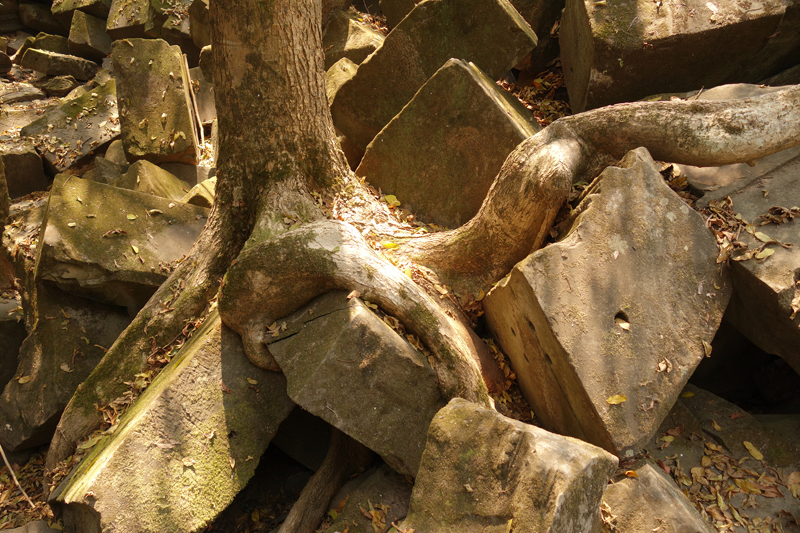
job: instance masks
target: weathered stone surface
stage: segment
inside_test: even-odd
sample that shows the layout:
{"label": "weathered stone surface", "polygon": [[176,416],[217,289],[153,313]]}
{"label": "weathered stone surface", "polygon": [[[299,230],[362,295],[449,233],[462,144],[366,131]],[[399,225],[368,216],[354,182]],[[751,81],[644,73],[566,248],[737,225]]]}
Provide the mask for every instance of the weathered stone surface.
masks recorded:
{"label": "weathered stone surface", "polygon": [[[768,0],[752,6],[730,1],[718,2],[691,0],[675,4],[615,2],[600,4],[592,0],[568,0],[561,21],[560,42],[562,62],[572,110],[577,112],[619,102],[636,100],[660,92],[678,92],[736,82],[756,83],[791,66],[800,51],[800,3]],[[719,50],[725,50],[726,61],[719,61]]]}
{"label": "weathered stone surface", "polygon": [[771,86],[779,86],[800,84],[800,63],[764,80],[762,80],[760,84]]}
{"label": "weathered stone surface", "polygon": [[369,145],[356,173],[384,192],[394,194],[407,208],[424,220],[429,220],[446,227],[459,227],[477,213],[488,191],[507,156],[519,143],[538,132],[541,128],[533,117],[516,98],[501,89],[472,63],[452,58],[434,74],[395,118],[387,124]]}
{"label": "weathered stone surface", "polygon": [[435,373],[425,358],[374,314],[357,297],[347,301],[345,292],[336,291],[313,300],[309,306],[286,318],[287,329],[274,338],[268,339],[269,349],[286,376],[288,392],[293,401],[311,413],[321,418],[379,454],[392,468],[404,474],[416,475],[430,422],[442,404]]}
{"label": "weathered stone surface", "polygon": [[215,197],[216,177],[213,177],[199,183],[193,187],[179,200],[182,202],[208,208],[213,206]]}
{"label": "weathered stone surface", "polygon": [[117,77],[122,141],[128,160],[146,159],[156,163],[171,161],[195,164],[199,161],[197,130],[190,93],[191,85],[185,61],[179,47],[169,45],[161,39],[129,39],[115,42],[113,46],[113,64]]}
{"label": "weathered stone surface", "polygon": [[117,106],[115,81],[111,80],[79,97],[64,102],[21,130],[20,135],[32,141],[46,162],[57,172],[63,172],[84,162],[84,158],[110,141],[119,136],[120,130]]}
{"label": "weathered stone surface", "polygon": [[617,167],[608,167],[588,188],[563,239],[532,254],[516,266],[487,297],[484,304],[489,322],[505,353],[509,355],[522,390],[544,428],[590,441],[618,455],[633,455],[652,437],[700,360],[717,329],[731,293],[728,268],[716,263],[717,245],[701,216],[690,208],[666,184],[645,148],[629,152]]}
{"label": "weathered stone surface", "polygon": [[37,279],[52,282],[64,290],[128,308],[133,314],[143,305],[170,272],[170,263],[185,255],[204,227],[208,209],[184,204],[171,205],[170,201],[153,196],[64,175],[55,178],[42,233],[36,269]]}
{"label": "weathered stone surface", "polygon": [[659,468],[649,462],[635,469],[637,477],[627,477],[609,485],[604,494],[602,501],[611,516],[612,531],[620,533],[651,533],[655,531],[662,533],[715,533],[717,530],[704,520],[671,479]]}
{"label": "weathered stone surface", "polygon": [[[7,299],[0,297],[0,339],[3,339],[0,343],[0,391],[14,377],[18,362],[19,349],[27,334],[22,316],[17,309],[20,303],[14,299]],[[5,257],[1,257],[0,262],[7,261]]]}
{"label": "weathered stone surface", "polygon": [[35,37],[31,47],[37,49],[66,55],[70,54],[67,38],[61,35],[54,35],[43,32],[39,32]]}
{"label": "weathered stone surface", "polygon": [[211,178],[216,175],[216,168],[207,166],[191,165],[179,163],[161,163],[159,166],[177,177],[182,181],[187,183],[193,186]]}
{"label": "weathered stone surface", "polygon": [[114,40],[130,38],[158,37],[154,19],[154,12],[149,0],[112,0],[106,26],[106,30],[109,36]]}
{"label": "weathered stone surface", "polygon": [[244,353],[239,336],[222,325],[214,311],[206,321],[125,414],[113,434],[97,444],[76,469],[55,491],[50,500],[63,512],[65,530],[170,533],[199,531],[229,504],[252,476],[261,456],[281,423],[294,406],[286,394],[286,381],[283,375],[253,367]]}
{"label": "weathered stone surface", "polygon": [[125,171],[129,168],[130,164],[126,158],[123,145],[121,140],[117,139],[110,143],[105,153],[105,158],[110,162],[120,166]]}
{"label": "weathered stone surface", "polygon": [[37,31],[55,34],[61,34],[66,35],[68,31],[68,27],[66,27],[57,20],[46,5],[38,3],[24,3],[19,5],[19,18],[26,27]]}
{"label": "weathered stone surface", "polygon": [[43,169],[42,160],[31,142],[21,140],[15,142],[11,141],[0,144],[0,157],[4,163],[7,187],[10,198],[17,198],[35,191],[42,191],[46,189],[49,183]]}
{"label": "weathered stone surface", "polygon": [[72,19],[74,11],[79,10],[95,17],[105,19],[108,17],[111,0],[54,0],[51,10],[54,16],[68,26]]}
{"label": "weathered stone surface", "polygon": [[[101,156],[99,156],[94,159],[94,168],[84,173],[81,177],[84,179],[90,180],[106,184],[112,184],[122,176],[123,170],[121,166],[116,164]],[[133,190],[137,189],[134,187],[124,187]]]}
{"label": "weathered stone surface", "polygon": [[139,160],[130,166],[129,170],[113,183],[114,186],[156,196],[174,201],[180,201],[188,193],[190,186],[173,175],[147,160]]}
{"label": "weathered stone surface", "polygon": [[[754,230],[780,242],[795,244],[788,249],[775,244],[765,246],[775,252],[765,260],[752,259],[732,262],[733,295],[725,317],[749,339],[766,352],[779,355],[800,374],[800,314],[794,316],[794,310],[800,307],[800,222],[797,218],[778,225],[771,223],[755,226]],[[690,181],[707,189],[715,188],[698,201],[698,205],[704,206],[729,196],[733,201],[733,210],[749,223],[758,224],[765,221],[759,218],[775,206],[789,208],[800,206],[800,191],[797,186],[797,177],[800,172],[800,148],[794,147],[759,160],[753,168],[746,165],[703,169],[680,167],[691,177]],[[738,239],[747,244],[750,249],[755,249],[765,244],[746,231],[742,231]]]}
{"label": "weathered stone surface", "polygon": [[[0,75],[4,75],[8,73],[11,69],[13,65],[12,61],[8,55],[4,51],[0,51]],[[3,50],[5,49],[3,46]]]}
{"label": "weathered stone surface", "polygon": [[335,11],[326,25],[323,34],[323,49],[325,53],[325,66],[326,70],[339,60],[345,57],[357,64],[362,62],[383,43],[384,35],[359,20],[359,15],[352,11]]}
{"label": "weathered stone surface", "polygon": [[41,89],[47,96],[64,97],[80,85],[80,84],[73,76],[59,76],[47,79],[37,84],[39,89]]}
{"label": "weathered stone surface", "polygon": [[0,105],[12,104],[17,103],[21,103],[45,98],[44,92],[32,85],[22,82],[11,82],[0,84]]}
{"label": "weathered stone surface", "polygon": [[407,516],[412,489],[412,485],[404,475],[400,475],[384,464],[373,468],[346,483],[331,501],[331,507],[335,509],[345,500],[344,506],[330,525],[322,531],[329,533],[344,531],[348,526],[354,531],[369,531],[372,527],[373,521],[365,517],[360,509],[369,510],[375,509],[380,515],[383,523],[387,526],[400,521]]}
{"label": "weathered stone surface", "polygon": [[600,523],[599,504],[607,482],[617,465],[617,459],[603,450],[579,440],[550,433],[540,428],[507,418],[492,410],[455,398],[438,413],[432,421],[421,465],[412,493],[409,515],[401,527],[427,533],[462,532],[501,533],[509,531],[534,533],[597,531]]}
{"label": "weathered stone surface", "polygon": [[413,9],[418,2],[417,0],[380,0],[379,4],[382,12],[386,19],[387,26],[391,29],[398,25],[403,18]]}
{"label": "weathered stone surface", "polygon": [[53,529],[48,526],[47,522],[43,520],[36,521],[30,522],[25,525],[21,527],[7,530],[6,529],[7,533],[55,533],[59,530]]}
{"label": "weathered stone surface", "polygon": [[89,80],[98,72],[99,68],[96,63],[78,57],[30,48],[27,50],[22,58],[21,65],[28,68],[53,76],[70,75],[80,80]]}
{"label": "weathered stone surface", "polygon": [[49,441],[64,408],[80,383],[86,378],[130,320],[124,310],[66,294],[58,289],[36,284],[35,320],[31,333],[21,345],[18,365],[14,373],[15,378],[7,384],[0,398],[0,444],[7,450],[16,451],[42,444]]}
{"label": "weathered stone surface", "polygon": [[387,37],[380,49],[361,64],[355,76],[340,88],[331,109],[335,126],[363,151],[376,134],[408,103],[420,87],[450,58],[454,57],[473,62],[492,79],[497,79],[536,46],[537,39],[527,24],[506,0],[492,0],[477,2],[470,0],[432,0],[418,5]]}
{"label": "weathered stone surface", "polygon": [[72,20],[70,31],[68,44],[70,53],[74,55],[96,60],[100,59],[111,54],[111,47],[112,41],[110,37],[106,32],[106,20],[92,16],[81,11],[75,11]]}
{"label": "weathered stone surface", "polygon": [[189,8],[188,13],[190,21],[190,31],[192,39],[197,47],[202,48],[211,44],[211,38],[209,14],[209,0],[193,0]]}

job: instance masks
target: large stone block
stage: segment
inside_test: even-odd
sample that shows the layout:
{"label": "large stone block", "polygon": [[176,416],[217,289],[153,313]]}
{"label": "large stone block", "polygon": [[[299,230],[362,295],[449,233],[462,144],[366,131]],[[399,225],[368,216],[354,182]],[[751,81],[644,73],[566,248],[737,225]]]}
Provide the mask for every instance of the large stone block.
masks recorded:
{"label": "large stone block", "polygon": [[[24,323],[18,309],[20,303],[15,299],[7,299],[0,296],[0,339],[3,339],[0,343],[0,389],[3,389],[15,374],[18,364],[19,349],[27,335]],[[0,268],[4,268],[1,262],[6,261],[5,257],[0,257]]]}
{"label": "large stone block", "polygon": [[0,398],[0,442],[6,450],[17,451],[46,443],[50,440],[63,410],[77,388],[82,383],[130,321],[128,314],[122,309],[69,295],[53,287],[45,287],[38,284],[35,290],[34,320],[32,330],[21,346],[14,377],[6,386]]}
{"label": "large stone block", "polygon": [[126,156],[131,161],[146,159],[155,163],[172,161],[197,165],[199,159],[198,127],[191,100],[191,84],[186,63],[178,46],[171,46],[161,39],[124,39],[113,43],[113,65],[117,77],[121,135]]}
{"label": "large stone block", "polygon": [[158,37],[158,32],[154,18],[155,12],[149,0],[112,0],[110,7],[110,12],[107,18],[106,29],[109,36],[114,40],[133,38]]}
{"label": "large stone block", "polygon": [[589,187],[584,198],[575,210],[566,237],[526,257],[487,297],[484,304],[489,324],[511,361],[521,387],[543,427],[594,443],[618,455],[633,455],[652,437],[700,360],[706,355],[730,297],[731,287],[727,266],[716,263],[717,251],[716,241],[700,216],[668,187],[646,150],[641,148],[628,153],[617,167],[608,167]]}
{"label": "large stone block", "polygon": [[208,209],[186,204],[176,204],[165,199],[61,174],[54,181],[40,239],[36,268],[37,280],[48,281],[70,292],[126,307],[134,314],[143,305],[171,271],[171,263],[186,254],[204,227]]}
{"label": "large stone block", "polygon": [[382,46],[361,64],[356,75],[339,89],[331,109],[335,126],[362,150],[377,134],[412,98],[419,89],[447,60],[453,57],[473,62],[492,79],[498,79],[537,45],[536,36],[516,10],[505,0],[431,0],[419,4],[386,38]]}
{"label": "large stone block", "polygon": [[[598,2],[594,0],[568,0],[561,20],[560,45],[562,62],[572,110],[576,112],[625,101],[634,101],[651,94],[684,91],[736,82],[756,83],[794,64],[800,49],[800,1],[766,0],[757,4],[724,1],[687,0],[675,3],[646,1],[614,2]],[[720,61],[720,50],[725,52],[726,61]]]}
{"label": "large stone block", "polygon": [[120,132],[115,81],[111,80],[79,97],[65,101],[55,109],[50,111],[22,129],[20,135],[32,141],[47,164],[56,172],[63,172],[69,169],[83,164],[87,157],[118,136]]}
{"label": "large stone block", "polygon": [[501,89],[474,64],[452,58],[429,79],[398,115],[387,124],[369,145],[356,173],[384,192],[393,194],[409,209],[424,220],[429,220],[446,227],[456,227],[465,223],[477,213],[495,177],[509,153],[520,143],[541,129],[532,115],[517,99]]}
{"label": "large stone block", "polygon": [[98,60],[111,54],[111,48],[112,40],[106,32],[106,20],[89,15],[81,11],[76,11],[73,16],[68,43],[69,49],[71,54],[87,58],[94,60]]}
{"label": "large stone block", "polygon": [[325,52],[325,66],[326,70],[339,60],[346,57],[355,63],[360,64],[370,54],[380,47],[384,39],[384,35],[359,20],[359,16],[353,12],[345,11],[335,11],[326,25],[323,34],[323,48]]}
{"label": "large stone block", "polygon": [[180,201],[190,190],[190,186],[165,170],[146,160],[139,160],[130,166],[129,170],[112,183],[116,187],[137,191],[174,201]]}
{"label": "large stone block", "polygon": [[17,198],[35,191],[44,191],[50,182],[45,175],[41,158],[31,142],[22,140],[17,142],[9,141],[0,146],[0,158],[3,162],[5,169],[5,177],[10,198]]}
{"label": "large stone block", "polygon": [[74,12],[79,10],[95,17],[105,19],[108,17],[111,0],[54,0],[51,10],[55,17],[69,28]]}
{"label": "large stone block", "polygon": [[51,497],[51,504],[62,512],[66,531],[116,531],[120,533],[182,533],[201,530],[225,508],[253,475],[260,458],[283,420],[294,406],[286,394],[286,381],[283,375],[254,367],[244,353],[239,336],[222,325],[217,313],[213,313],[122,417],[115,432],[95,445],[70,477],[60,484]]}
{"label": "large stone block", "polygon": [[443,404],[439,393],[436,375],[426,359],[356,298],[348,300],[345,292],[337,291],[317,298],[310,305],[284,320],[286,330],[267,340],[269,349],[286,376],[289,396],[305,410],[321,418],[379,454],[396,471],[413,476],[417,473],[430,421]]}
{"label": "large stone block", "polygon": [[26,68],[38,71],[50,76],[55,76],[70,75],[79,80],[88,80],[95,76],[99,70],[98,65],[91,61],[70,55],[55,53],[33,48],[29,48],[22,57],[21,65]]}
{"label": "large stone block", "polygon": [[550,433],[540,428],[507,418],[493,411],[456,397],[437,414],[431,424],[421,466],[412,493],[409,514],[402,524],[403,528],[428,533],[460,532],[465,533],[501,533],[511,531],[522,533],[569,533],[598,531],[600,524],[600,500],[607,483],[617,466],[617,459],[603,450],[579,440]]}

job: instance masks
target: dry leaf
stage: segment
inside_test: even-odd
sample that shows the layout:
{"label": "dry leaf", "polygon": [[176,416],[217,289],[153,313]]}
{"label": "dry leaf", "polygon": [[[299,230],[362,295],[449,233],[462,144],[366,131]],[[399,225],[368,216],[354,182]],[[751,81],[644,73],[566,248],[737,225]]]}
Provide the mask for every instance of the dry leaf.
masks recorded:
{"label": "dry leaf", "polygon": [[689,391],[684,391],[686,392],[681,393],[680,397],[685,398],[690,398],[694,396],[695,395],[693,392]]}
{"label": "dry leaf", "polygon": [[381,241],[380,243],[384,248],[389,249],[394,249],[400,247],[397,243],[389,241]]}
{"label": "dry leaf", "polygon": [[753,458],[760,461],[763,460],[763,455],[751,442],[747,441],[743,441],[743,444]]}
{"label": "dry leaf", "polygon": [[711,345],[707,342],[703,340],[702,343],[704,353],[705,357],[710,357],[713,349]]}
{"label": "dry leaf", "polygon": [[626,401],[627,397],[621,394],[617,394],[610,397],[606,400],[608,404],[613,405],[618,405]]}
{"label": "dry leaf", "polygon": [[31,376],[23,376],[18,379],[18,383],[20,384],[24,384],[30,381],[31,380]]}
{"label": "dry leaf", "polygon": [[625,475],[630,478],[638,478],[639,476],[637,472],[632,470],[627,470],[626,472],[625,470]]}
{"label": "dry leaf", "polygon": [[258,383],[258,381],[254,379],[248,377],[247,379],[246,377],[247,382],[251,385],[257,385]]}
{"label": "dry leaf", "polygon": [[65,362],[60,365],[60,369],[64,371],[65,372],[69,373],[73,372],[73,369]]}
{"label": "dry leaf", "polygon": [[138,218],[137,215],[133,214],[128,214],[127,217],[128,220],[136,220]]}
{"label": "dry leaf", "polygon": [[722,427],[714,420],[712,418],[712,427],[717,431],[722,431]]}
{"label": "dry leaf", "polygon": [[625,320],[624,319],[619,317],[615,317],[615,321],[618,326],[624,330],[629,331],[630,329],[630,323]]}
{"label": "dry leaf", "polygon": [[[355,290],[353,290],[347,295],[346,299],[350,300],[351,299],[355,298],[359,298],[361,295],[359,291]],[[268,329],[273,329],[273,326],[272,326]]]}
{"label": "dry leaf", "polygon": [[775,250],[775,249],[770,248],[768,249],[764,249],[758,252],[754,255],[755,258],[761,260],[761,259],[765,259],[774,254]]}

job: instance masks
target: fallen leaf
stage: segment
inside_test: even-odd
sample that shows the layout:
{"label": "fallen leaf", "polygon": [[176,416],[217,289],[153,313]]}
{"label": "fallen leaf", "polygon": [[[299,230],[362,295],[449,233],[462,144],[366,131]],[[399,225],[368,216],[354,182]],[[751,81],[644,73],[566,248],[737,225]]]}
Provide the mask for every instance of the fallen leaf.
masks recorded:
{"label": "fallen leaf", "polygon": [[722,427],[714,420],[712,418],[712,427],[717,431],[722,431]]}
{"label": "fallen leaf", "polygon": [[[355,290],[353,290],[347,295],[346,299],[350,300],[351,299],[355,298],[359,298],[361,295],[359,291]],[[269,328],[269,329],[273,329],[274,325]]]}
{"label": "fallen leaf", "polygon": [[613,405],[618,405],[626,401],[627,399],[626,395],[617,394],[613,395],[606,400],[608,404]]}
{"label": "fallen leaf", "polygon": [[258,383],[258,381],[254,379],[248,377],[247,379],[246,377],[247,382],[252,385],[257,385]]}
{"label": "fallen leaf", "polygon": [[680,397],[685,398],[690,398],[694,396],[695,395],[693,392],[689,391],[684,391],[686,392],[681,393]]}
{"label": "fallen leaf", "polygon": [[138,218],[137,215],[133,214],[128,214],[127,217],[128,220],[136,220]]}
{"label": "fallen leaf", "polygon": [[137,254],[139,253],[139,250],[137,246],[133,245],[131,245],[131,247],[134,253]]}
{"label": "fallen leaf", "polygon": [[625,470],[625,475],[630,478],[638,478],[639,476],[637,472],[633,470],[627,470],[626,472]]}
{"label": "fallen leaf", "polygon": [[754,235],[758,240],[764,243],[768,243],[775,242],[775,241],[776,240],[762,232],[755,232]]}
{"label": "fallen leaf", "polygon": [[67,224],[69,227],[74,228],[78,225],[74,222],[71,222]]}
{"label": "fallen leaf", "polygon": [[751,442],[747,441],[743,441],[743,444],[753,458],[760,461],[763,460],[763,455]]}
{"label": "fallen leaf", "polygon": [[183,459],[182,462],[185,467],[193,467],[195,464],[195,460],[191,458],[187,457]]}
{"label": "fallen leaf", "polygon": [[389,249],[394,249],[399,247],[399,244],[389,241],[381,241],[380,243],[384,248]]}
{"label": "fallen leaf", "polygon": [[681,424],[667,431],[666,434],[673,436],[679,436],[685,424]]}
{"label": "fallen leaf", "polygon": [[98,434],[91,437],[87,440],[77,446],[77,450],[87,450],[91,448],[101,440],[103,436],[102,434]]}
{"label": "fallen leaf", "polygon": [[24,384],[30,381],[31,380],[31,376],[25,376],[21,377],[17,380],[19,384]]}
{"label": "fallen leaf", "polygon": [[664,441],[665,442],[670,442],[674,441],[674,436],[668,435],[664,435],[666,436],[662,436],[660,440]]}
{"label": "fallen leaf", "polygon": [[468,483],[464,485],[465,489],[468,493],[473,493],[474,491],[474,490],[470,484]]}
{"label": "fallen leaf", "polygon": [[769,249],[764,249],[759,252],[758,252],[753,256],[757,259],[765,259],[774,254],[775,250],[775,249],[771,248],[767,248]]}
{"label": "fallen leaf", "polygon": [[711,345],[703,339],[702,344],[705,357],[710,357],[713,349]]}
{"label": "fallen leaf", "polygon": [[625,320],[624,319],[619,317],[615,317],[615,321],[618,326],[624,330],[629,331],[630,331],[630,323]]}
{"label": "fallen leaf", "polygon": [[69,373],[73,372],[73,371],[72,367],[71,369],[68,363],[65,362],[60,365],[60,369],[64,371],[65,372]]}

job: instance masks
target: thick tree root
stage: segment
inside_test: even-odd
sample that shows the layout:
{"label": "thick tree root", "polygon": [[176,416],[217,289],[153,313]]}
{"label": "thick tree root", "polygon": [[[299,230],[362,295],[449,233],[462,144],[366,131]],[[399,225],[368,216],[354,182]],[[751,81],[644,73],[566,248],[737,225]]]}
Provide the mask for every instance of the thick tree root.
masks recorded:
{"label": "thick tree root", "polygon": [[461,397],[487,406],[491,403],[477,363],[479,350],[486,347],[462,323],[446,314],[436,302],[406,276],[371,250],[355,228],[342,222],[326,220],[309,224],[262,243],[246,247],[226,275],[219,301],[220,316],[225,324],[242,335],[246,353],[253,363],[263,368],[280,370],[263,342],[269,324],[294,312],[315,297],[335,289],[356,290],[366,299],[375,303],[402,322],[410,332],[418,336],[432,352],[441,392],[445,398]]}
{"label": "thick tree root", "polygon": [[630,150],[642,146],[648,149],[655,159],[689,165],[713,166],[752,161],[800,143],[800,86],[792,86],[784,90],[753,98],[727,101],[684,101],[627,103],[598,109],[561,119],[519,145],[507,158],[478,213],[465,225],[451,231],[415,237],[405,242],[397,253],[431,269],[459,293],[487,291],[520,260],[542,245],[556,213],[567,197],[573,182],[582,181],[590,182],[604,167],[617,161]]}
{"label": "thick tree root", "polygon": [[313,533],[322,521],[328,509],[330,501],[339,489],[344,481],[353,474],[368,467],[374,457],[373,452],[337,429],[332,427],[331,439],[328,452],[324,461],[317,471],[310,479],[277,533]]}

